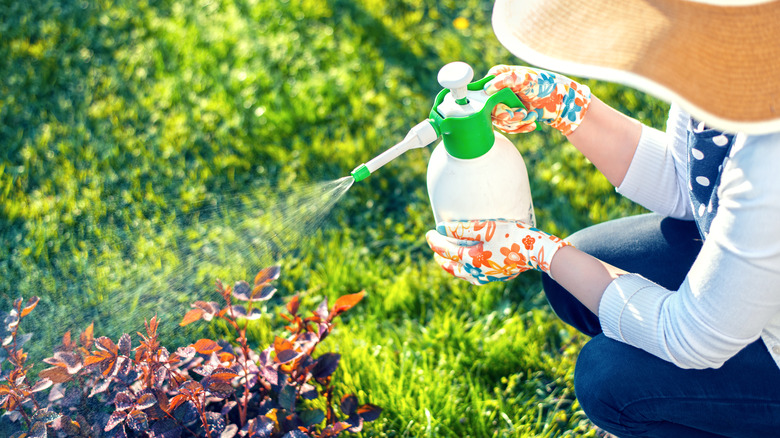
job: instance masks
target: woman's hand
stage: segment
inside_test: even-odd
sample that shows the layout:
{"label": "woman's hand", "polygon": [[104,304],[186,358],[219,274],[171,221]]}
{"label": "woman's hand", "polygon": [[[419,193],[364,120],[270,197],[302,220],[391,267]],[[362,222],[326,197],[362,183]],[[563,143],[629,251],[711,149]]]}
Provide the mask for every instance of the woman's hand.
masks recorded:
{"label": "woman's hand", "polygon": [[486,94],[492,94],[501,89],[511,88],[528,109],[511,108],[503,104],[497,105],[492,114],[494,125],[503,131],[510,133],[530,132],[536,128],[537,121],[544,122],[568,136],[579,126],[591,102],[591,94],[589,88],[566,77],[549,71],[520,66],[497,65],[490,69],[489,73],[497,76],[485,85]]}
{"label": "woman's hand", "polygon": [[475,285],[479,285],[494,281],[504,281],[514,278],[522,272],[532,269],[550,274],[550,264],[557,250],[570,244],[556,237],[518,221],[494,220],[447,222],[439,226],[447,235],[431,230],[426,235],[427,242],[435,253],[434,258],[441,267],[456,277],[464,279]]}

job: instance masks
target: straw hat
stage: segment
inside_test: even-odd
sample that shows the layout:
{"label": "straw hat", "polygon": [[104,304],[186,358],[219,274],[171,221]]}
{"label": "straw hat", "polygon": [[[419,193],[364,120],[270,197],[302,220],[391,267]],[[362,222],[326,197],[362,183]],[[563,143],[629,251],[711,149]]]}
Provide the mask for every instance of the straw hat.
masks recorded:
{"label": "straw hat", "polygon": [[493,28],[500,42],[514,54],[528,63],[561,73],[622,83],[679,104],[695,117],[721,130],[760,133],[780,131],[780,1],[719,0],[496,0],[493,12]]}

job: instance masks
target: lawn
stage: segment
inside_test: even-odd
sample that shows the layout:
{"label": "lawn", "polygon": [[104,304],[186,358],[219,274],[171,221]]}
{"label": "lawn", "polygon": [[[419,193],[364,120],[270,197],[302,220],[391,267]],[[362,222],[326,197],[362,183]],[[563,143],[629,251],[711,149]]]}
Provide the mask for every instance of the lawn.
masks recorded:
{"label": "lawn", "polygon": [[[214,280],[250,280],[261,266],[282,265],[277,293],[266,306],[266,317],[252,324],[250,343],[266,344],[283,325],[276,313],[297,292],[304,308],[313,309],[320,300],[365,290],[367,297],[346,316],[325,344],[343,356],[336,378],[341,392],[353,392],[385,410],[361,435],[418,437],[591,436],[595,433],[573,397],[572,374],[579,348],[587,339],[558,321],[546,304],[536,272],[511,282],[478,287],[449,278],[434,262],[422,236],[433,226],[425,185],[425,170],[431,149],[412,150],[336,199],[322,189],[402,138],[410,127],[426,117],[438,88],[435,75],[441,66],[456,59],[470,63],[479,77],[498,63],[520,63],[497,42],[490,25],[491,1],[417,0],[37,0],[0,3],[0,303],[5,310],[16,297],[41,296],[33,324],[22,328],[35,334],[27,349],[36,363],[49,354],[66,330],[80,331],[94,321],[96,335],[134,334],[155,313],[171,349],[204,336],[225,336],[224,325],[193,324],[183,329],[177,325],[195,299],[214,299]],[[539,226],[562,237],[591,224],[640,212],[641,208],[618,196],[608,182],[555,131],[547,129],[512,138],[527,161]],[[585,81],[601,99],[655,127],[663,127],[667,105],[646,95],[609,83]]]}

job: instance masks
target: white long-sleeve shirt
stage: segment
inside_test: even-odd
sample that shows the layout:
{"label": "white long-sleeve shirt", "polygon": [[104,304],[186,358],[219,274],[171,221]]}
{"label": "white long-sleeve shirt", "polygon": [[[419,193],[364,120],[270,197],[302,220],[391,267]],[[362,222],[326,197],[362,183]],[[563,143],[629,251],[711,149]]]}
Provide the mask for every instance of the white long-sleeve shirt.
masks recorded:
{"label": "white long-sleeve shirt", "polygon": [[[624,275],[614,280],[605,291],[599,304],[599,317],[605,336],[633,345],[683,368],[717,368],[747,345],[760,337],[780,368],[780,133],[765,135],[737,135],[723,168],[718,188],[719,206],[702,249],[679,290],[670,291],[636,274]],[[687,165],[687,128],[689,115],[672,105],[666,133],[644,126],[638,147],[625,178],[618,189],[620,193],[654,212],[681,219],[694,220],[688,184]]]}

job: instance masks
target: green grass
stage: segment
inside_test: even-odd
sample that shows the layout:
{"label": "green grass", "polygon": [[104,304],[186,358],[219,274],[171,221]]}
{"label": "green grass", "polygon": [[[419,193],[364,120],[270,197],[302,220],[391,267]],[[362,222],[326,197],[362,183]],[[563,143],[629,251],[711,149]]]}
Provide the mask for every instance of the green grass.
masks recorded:
{"label": "green grass", "polygon": [[[540,292],[539,276],[532,272],[513,282],[477,288],[449,278],[433,261],[422,236],[432,225],[425,186],[425,169],[430,150],[413,150],[353,187],[319,224],[312,220],[279,237],[278,228],[285,218],[262,219],[272,212],[302,215],[294,206],[311,186],[343,176],[389,146],[426,115],[437,91],[436,72],[445,63],[463,59],[481,76],[494,64],[519,62],[497,43],[490,26],[491,1],[379,0],[96,0],[68,1],[42,0],[0,4],[0,231],[0,295],[5,310],[16,296],[40,295],[43,299],[26,330],[36,332],[31,359],[40,361],[66,330],[81,330],[94,319],[97,333],[111,336],[138,331],[144,319],[159,313],[170,348],[203,334],[224,336],[224,327],[199,325],[184,331],[176,325],[192,300],[212,297],[214,280],[248,279],[260,265],[282,263],[279,296],[269,303],[269,317],[252,329],[255,343],[267,341],[280,326],[274,309],[298,291],[311,309],[320,299],[365,290],[369,296],[347,315],[327,344],[341,354],[340,387],[385,408],[383,416],[362,435],[423,437],[586,436],[595,434],[573,397],[572,376],[578,349],[587,340],[555,319]],[[557,133],[548,129],[513,138],[527,160],[540,227],[561,237],[594,223],[641,211],[623,198]],[[663,126],[667,105],[614,84],[585,81],[601,99],[653,126]],[[468,29],[455,29],[454,18],[468,18]]]}

